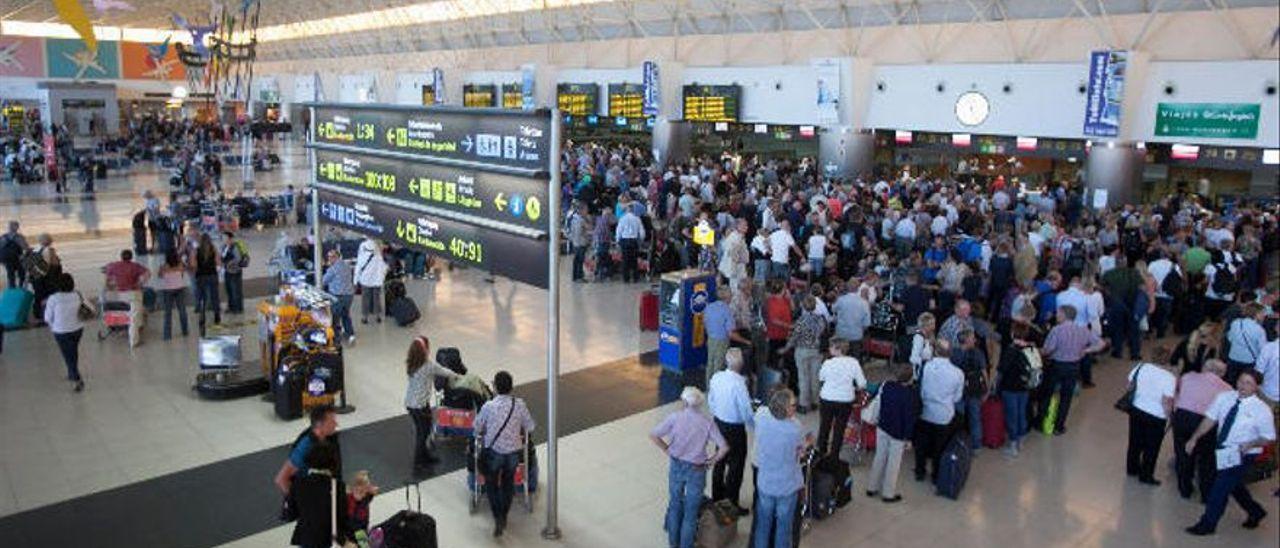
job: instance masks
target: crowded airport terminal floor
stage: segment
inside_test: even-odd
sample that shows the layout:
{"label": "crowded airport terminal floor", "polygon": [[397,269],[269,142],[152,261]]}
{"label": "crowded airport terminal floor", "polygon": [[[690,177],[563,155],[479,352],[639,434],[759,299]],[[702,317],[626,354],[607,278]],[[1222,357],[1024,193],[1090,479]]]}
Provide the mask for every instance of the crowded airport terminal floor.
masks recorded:
{"label": "crowded airport terminal floor", "polygon": [[258,548],[599,547],[1280,547],[1280,3],[1275,0],[794,0],[308,1],[304,0],[0,0],[0,547]]}

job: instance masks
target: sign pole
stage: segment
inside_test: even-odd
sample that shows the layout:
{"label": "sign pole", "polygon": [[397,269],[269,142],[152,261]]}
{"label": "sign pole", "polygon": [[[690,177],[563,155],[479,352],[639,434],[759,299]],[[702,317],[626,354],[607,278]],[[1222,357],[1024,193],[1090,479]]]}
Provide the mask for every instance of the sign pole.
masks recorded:
{"label": "sign pole", "polygon": [[[311,224],[311,233],[313,240],[313,272],[316,288],[323,291],[322,283],[324,264],[324,257],[318,187],[316,185],[316,176],[317,170],[315,149],[307,147],[310,169],[310,179],[311,183],[309,194],[311,201],[309,209]],[[339,371],[342,389],[339,393],[339,404],[335,407],[335,411],[340,414],[347,414],[355,411],[355,406],[349,405],[346,396],[347,392],[345,380],[345,357],[342,367]],[[315,124],[311,123],[309,128],[308,135],[308,144],[314,141]],[[315,120],[314,108],[310,107],[311,121]]]}
{"label": "sign pole", "polygon": [[548,306],[547,329],[547,459],[547,510],[546,523],[541,536],[549,541],[561,539],[561,532],[558,526],[558,387],[559,365],[559,270],[558,265],[560,241],[560,168],[561,118],[559,109],[551,109],[550,148],[550,171],[548,195]]}

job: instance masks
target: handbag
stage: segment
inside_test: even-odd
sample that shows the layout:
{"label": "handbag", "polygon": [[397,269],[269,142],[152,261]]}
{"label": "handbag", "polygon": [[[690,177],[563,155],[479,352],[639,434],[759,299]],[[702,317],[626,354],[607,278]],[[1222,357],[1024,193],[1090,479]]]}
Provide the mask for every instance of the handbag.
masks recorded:
{"label": "handbag", "polygon": [[879,391],[866,406],[862,408],[860,417],[863,422],[873,425],[879,424],[878,423],[880,412],[881,394]]}
{"label": "handbag", "polygon": [[1136,385],[1141,371],[1145,364],[1140,364],[1134,374],[1134,378],[1129,384],[1125,393],[1118,399],[1114,405],[1115,409],[1126,414],[1130,414],[1134,408],[1134,400],[1136,393]]}
{"label": "handbag", "polygon": [[97,317],[97,311],[89,305],[87,303],[83,297],[84,296],[77,291],[80,301],[80,303],[78,307],[77,314],[78,319],[83,322],[91,321]]}

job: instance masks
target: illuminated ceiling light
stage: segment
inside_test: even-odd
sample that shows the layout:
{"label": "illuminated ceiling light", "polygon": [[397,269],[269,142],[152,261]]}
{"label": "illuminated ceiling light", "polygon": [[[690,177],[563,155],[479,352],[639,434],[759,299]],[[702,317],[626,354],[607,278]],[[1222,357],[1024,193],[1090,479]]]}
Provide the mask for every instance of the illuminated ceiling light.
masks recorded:
{"label": "illuminated ceiling light", "polygon": [[[93,26],[96,39],[104,41],[127,41],[147,43],[159,43],[168,38],[173,42],[191,43],[190,36],[188,32],[166,29],[136,28],[126,28],[110,26]],[[0,22],[0,35],[54,38],[80,39],[79,35],[68,25],[60,23],[53,23],[6,20]]]}
{"label": "illuminated ceiling light", "polygon": [[172,93],[172,98],[179,100],[184,99],[188,97],[189,93],[186,87],[181,85],[178,85],[173,88]]}

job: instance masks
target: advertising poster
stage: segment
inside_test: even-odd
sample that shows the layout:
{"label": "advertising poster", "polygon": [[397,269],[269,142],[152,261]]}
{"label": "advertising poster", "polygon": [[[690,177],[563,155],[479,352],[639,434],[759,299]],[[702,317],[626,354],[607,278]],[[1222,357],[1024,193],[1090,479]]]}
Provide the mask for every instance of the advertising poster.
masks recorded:
{"label": "advertising poster", "polygon": [[0,77],[43,77],[45,73],[44,47],[39,38],[19,37],[6,37],[0,36]]}
{"label": "advertising poster", "polygon": [[535,66],[532,64],[525,64],[521,66],[521,88],[522,104],[521,108],[524,110],[534,110],[536,106],[535,89]]}
{"label": "advertising poster", "polygon": [[838,107],[840,92],[840,68],[836,59],[818,59],[813,61],[813,67],[815,75],[817,91],[816,102],[819,124],[836,124],[839,118]]}
{"label": "advertising poster", "polygon": [[656,116],[660,113],[661,103],[661,87],[658,64],[653,61],[645,61],[643,65],[643,99],[642,114],[645,116]]}
{"label": "advertising poster", "polygon": [[1257,137],[1261,109],[1259,104],[1219,103],[1158,103],[1157,110],[1155,135],[1174,137],[1194,137],[1228,139],[1253,139]]}
{"label": "advertising poster", "polygon": [[1108,137],[1116,137],[1119,132],[1121,112],[1121,104],[1124,94],[1124,84],[1127,65],[1127,51],[1116,51],[1102,50],[1092,52],[1090,58],[1090,70],[1087,91],[1087,102],[1083,132],[1085,136]]}
{"label": "advertising poster", "polygon": [[185,80],[185,69],[178,58],[176,49],[169,44],[147,44],[131,42],[121,42],[120,47],[121,67],[122,77],[126,79],[151,80]]}
{"label": "advertising poster", "polygon": [[77,39],[62,39],[50,38],[45,40],[48,76],[55,78],[88,79],[118,79],[120,74],[118,42],[99,41],[96,54],[89,52],[84,43]]}

